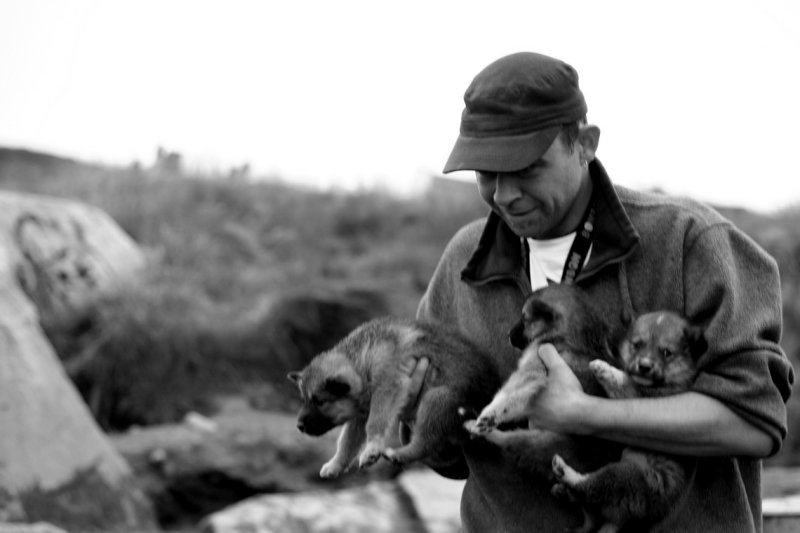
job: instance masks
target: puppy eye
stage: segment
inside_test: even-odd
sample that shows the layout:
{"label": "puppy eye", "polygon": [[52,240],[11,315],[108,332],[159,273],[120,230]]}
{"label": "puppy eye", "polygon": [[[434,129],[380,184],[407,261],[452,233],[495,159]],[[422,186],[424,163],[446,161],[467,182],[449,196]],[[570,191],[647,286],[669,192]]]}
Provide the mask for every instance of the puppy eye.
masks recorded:
{"label": "puppy eye", "polygon": [[642,349],[644,346],[644,342],[640,340],[635,340],[637,341],[633,341],[632,344],[633,349],[637,351]]}
{"label": "puppy eye", "polygon": [[312,396],[311,399],[311,403],[316,406],[320,406],[326,403],[326,400],[323,399],[317,396]]}
{"label": "puppy eye", "polygon": [[665,358],[669,359],[670,358],[674,355],[672,351],[670,349],[666,348],[662,348],[661,351],[661,355]]}

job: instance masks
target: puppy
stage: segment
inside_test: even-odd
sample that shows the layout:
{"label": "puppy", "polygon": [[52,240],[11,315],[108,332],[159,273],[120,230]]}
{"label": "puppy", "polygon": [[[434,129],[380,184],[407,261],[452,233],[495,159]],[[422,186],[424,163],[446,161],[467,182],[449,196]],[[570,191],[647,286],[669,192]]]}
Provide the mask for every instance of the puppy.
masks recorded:
{"label": "puppy", "polygon": [[486,435],[500,424],[526,419],[529,408],[546,382],[546,370],[537,353],[541,344],[552,343],[579,379],[584,389],[590,394],[604,395],[604,391],[597,382],[589,368],[589,362],[597,358],[613,362],[615,355],[611,348],[615,344],[613,330],[596,308],[587,294],[575,286],[559,284],[541,288],[528,297],[523,307],[521,320],[510,332],[510,341],[516,347],[524,350],[515,370],[494,397],[490,404],[485,407],[474,422],[467,421],[466,428],[476,435]]}
{"label": "puppy", "polygon": [[[357,328],[331,349],[316,356],[302,371],[290,373],[288,377],[298,385],[304,404],[298,415],[298,429],[312,436],[319,436],[337,426],[343,425],[335,455],[321,468],[320,477],[333,479],[357,464],[361,468],[371,465],[383,456],[399,465],[429,457],[468,438],[458,412],[460,406],[477,411],[488,402],[501,383],[498,369],[491,358],[453,329],[441,325],[401,319],[384,318],[368,322]],[[422,357],[428,358],[429,364],[417,401],[409,401],[410,368]],[[386,444],[400,422],[414,429],[407,444],[394,450]]]}
{"label": "puppy", "polygon": [[[580,532],[594,531],[599,523],[603,533],[614,533],[628,525],[636,531],[645,530],[665,517],[683,493],[692,460],[629,448],[625,448],[620,461],[609,464],[589,474],[579,474],[559,454],[553,457],[552,467],[558,481],[552,493],[583,505],[585,520]],[[695,361],[708,348],[702,330],[692,325],[675,313],[662,311],[642,315],[632,324],[628,334],[621,344],[620,354],[624,371],[616,368],[601,360],[592,361],[590,367],[610,398],[659,397],[686,391],[695,378],[697,371]]]}
{"label": "puppy", "polygon": [[[612,361],[616,357],[612,347],[617,345],[620,334],[606,322],[587,294],[577,287],[562,284],[545,287],[534,292],[524,303],[521,320],[510,332],[510,339],[513,345],[524,350],[515,370],[475,420],[467,420],[463,425],[473,436],[481,437],[500,448],[507,459],[514,461],[519,467],[551,482],[555,481],[551,465],[554,453],[558,452],[583,468],[593,469],[619,458],[621,446],[615,443],[594,438],[569,436],[535,428],[534,424],[528,420],[528,414],[546,380],[546,370],[537,353],[541,344],[552,343],[576,375],[586,391],[591,394],[605,396],[605,392],[596,380],[588,365],[593,359]],[[527,429],[507,427],[521,421],[526,422]],[[462,416],[468,418],[469,412],[462,408]]]}

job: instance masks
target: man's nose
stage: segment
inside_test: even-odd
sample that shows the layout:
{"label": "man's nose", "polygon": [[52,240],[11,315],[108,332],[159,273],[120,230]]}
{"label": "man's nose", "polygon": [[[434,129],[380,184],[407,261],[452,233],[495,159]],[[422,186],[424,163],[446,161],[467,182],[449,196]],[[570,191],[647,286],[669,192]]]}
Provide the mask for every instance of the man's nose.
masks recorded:
{"label": "man's nose", "polygon": [[494,200],[495,204],[505,206],[509,205],[521,196],[518,180],[518,178],[512,174],[502,173],[498,173],[495,182]]}

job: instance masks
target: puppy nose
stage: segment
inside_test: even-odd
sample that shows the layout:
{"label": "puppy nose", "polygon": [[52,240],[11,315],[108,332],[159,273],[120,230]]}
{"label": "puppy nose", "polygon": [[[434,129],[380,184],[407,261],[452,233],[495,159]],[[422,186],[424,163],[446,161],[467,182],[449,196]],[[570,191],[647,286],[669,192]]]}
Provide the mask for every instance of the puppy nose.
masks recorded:
{"label": "puppy nose", "polygon": [[303,422],[302,421],[298,421],[297,424],[298,431],[305,432],[305,426]]}
{"label": "puppy nose", "polygon": [[638,372],[642,375],[649,375],[653,370],[653,366],[652,361],[645,359],[639,361],[637,366]]}

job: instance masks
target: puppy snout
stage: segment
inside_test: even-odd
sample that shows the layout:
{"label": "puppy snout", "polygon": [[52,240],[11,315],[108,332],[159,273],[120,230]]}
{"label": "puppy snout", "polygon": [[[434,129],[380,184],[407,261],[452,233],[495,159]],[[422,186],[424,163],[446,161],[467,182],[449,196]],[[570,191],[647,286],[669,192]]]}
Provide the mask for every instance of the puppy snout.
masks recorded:
{"label": "puppy snout", "polygon": [[525,330],[524,325],[521,321],[511,329],[509,333],[509,338],[511,345],[518,349],[523,350],[527,347],[529,342],[525,335]]}
{"label": "puppy snout", "polygon": [[653,362],[648,359],[642,359],[637,362],[637,371],[640,375],[645,376],[649,376],[653,373],[654,367]]}
{"label": "puppy snout", "polygon": [[297,423],[297,429],[302,432],[305,432],[305,425],[303,421],[301,420],[300,419]]}

